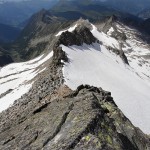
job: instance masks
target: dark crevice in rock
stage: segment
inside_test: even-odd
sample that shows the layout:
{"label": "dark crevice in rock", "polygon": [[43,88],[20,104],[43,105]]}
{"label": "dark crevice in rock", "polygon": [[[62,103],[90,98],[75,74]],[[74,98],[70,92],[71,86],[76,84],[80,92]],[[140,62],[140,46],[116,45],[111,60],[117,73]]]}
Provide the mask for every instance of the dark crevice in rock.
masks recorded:
{"label": "dark crevice in rock", "polygon": [[26,117],[22,117],[18,120],[18,124],[20,124],[24,122],[27,118]]}
{"label": "dark crevice in rock", "polygon": [[51,136],[44,142],[43,147],[45,147],[51,140],[55,138],[55,137],[60,131],[68,116],[72,109],[73,109],[74,105],[72,103],[68,108],[68,109],[62,117],[61,121],[58,125],[55,131],[52,136]]}
{"label": "dark crevice in rock", "polygon": [[127,137],[120,133],[118,133],[119,136],[122,142],[123,146],[125,150],[138,150],[138,148],[133,145]]}
{"label": "dark crevice in rock", "polygon": [[45,103],[47,104],[42,104],[44,105],[40,106],[33,111],[33,114],[39,113],[40,112],[47,107],[50,103]]}
{"label": "dark crevice in rock", "polygon": [[15,139],[15,136],[11,136],[10,138],[5,140],[3,144],[4,145]]}

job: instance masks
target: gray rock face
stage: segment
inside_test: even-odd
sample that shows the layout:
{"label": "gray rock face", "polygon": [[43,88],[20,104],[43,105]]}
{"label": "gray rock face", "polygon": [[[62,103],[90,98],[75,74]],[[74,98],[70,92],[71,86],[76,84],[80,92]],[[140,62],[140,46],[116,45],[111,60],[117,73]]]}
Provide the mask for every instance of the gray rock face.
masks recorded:
{"label": "gray rock face", "polygon": [[[105,91],[100,88],[92,87],[87,85],[83,86],[84,85],[79,86],[76,91],[72,91],[67,87],[63,85],[54,89],[45,96],[39,98],[35,97],[31,104],[29,99],[14,107],[20,107],[14,111],[15,110],[11,109],[9,111],[5,112],[5,116],[1,114],[0,119],[1,126],[0,127],[0,150],[15,149],[26,149],[35,150],[39,149],[48,150],[72,150],[70,149],[79,150],[113,150],[117,149],[122,150],[147,150],[150,148],[149,141],[148,137],[142,133],[139,129],[135,128],[130,122],[122,113],[117,107],[112,98],[111,93]],[[55,84],[52,81],[51,84]],[[9,119],[7,118],[9,115]]]}
{"label": "gray rock face", "polygon": [[61,60],[65,61],[63,62],[68,62],[68,59],[65,53],[60,46],[62,44],[66,46],[76,45],[80,46],[84,43],[89,44],[89,45],[97,41],[97,40],[90,31],[90,29],[85,26],[78,26],[73,32],[69,32],[67,31],[62,33],[56,43],[54,44],[53,49],[54,52],[53,59],[54,64],[58,65],[61,64]]}
{"label": "gray rock face", "polygon": [[53,58],[53,63],[57,65],[60,65],[61,64],[61,60],[66,61],[64,62],[68,62],[68,58],[66,54],[62,49],[62,48],[56,45],[54,45],[53,50],[54,51]]}
{"label": "gray rock face", "polygon": [[59,45],[62,44],[66,46],[76,45],[80,46],[84,43],[88,44],[92,44],[92,43],[96,42],[96,38],[95,38],[87,27],[83,26],[78,26],[73,32],[69,32],[67,31],[62,33],[59,39],[57,44]]}

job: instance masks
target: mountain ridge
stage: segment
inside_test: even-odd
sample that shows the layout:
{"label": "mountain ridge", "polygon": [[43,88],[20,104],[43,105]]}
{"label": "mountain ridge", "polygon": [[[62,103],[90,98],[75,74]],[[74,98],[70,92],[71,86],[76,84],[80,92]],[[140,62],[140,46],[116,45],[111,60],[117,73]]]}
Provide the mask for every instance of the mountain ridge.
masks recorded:
{"label": "mountain ridge", "polygon": [[[29,61],[15,64],[11,64],[1,69],[0,87],[1,91],[0,98],[1,105],[3,111],[0,114],[0,149],[16,148],[21,149],[29,148],[30,149],[50,149],[54,150],[65,149],[110,149],[145,150],[150,148],[149,136],[143,133],[147,129],[141,131],[136,125],[135,121],[128,113],[132,114],[136,114],[138,110],[130,111],[122,108],[132,107],[134,104],[129,98],[133,96],[131,93],[126,92],[119,86],[123,93],[121,98],[124,107],[121,106],[116,95],[120,95],[120,91],[116,92],[112,90],[111,93],[103,90],[102,88],[96,88],[101,86],[106,88],[103,83],[98,81],[103,81],[103,77],[107,78],[106,82],[111,86],[110,79],[111,77],[116,84],[116,76],[118,82],[122,81],[122,85],[126,85],[131,76],[135,78],[137,85],[142,82],[140,87],[148,85],[144,82],[150,80],[143,73],[138,70],[137,66],[133,66],[136,59],[132,59],[133,54],[131,52],[132,44],[131,38],[137,42],[140,39],[131,37],[125,31],[132,30],[132,35],[136,36],[137,31],[133,32],[133,29],[128,28],[124,25],[112,18],[104,22],[98,22],[93,25],[87,20],[80,19],[63,27],[59,24],[63,28],[55,30],[52,35],[54,41],[49,46],[47,53]],[[128,58],[129,64],[126,65],[120,54],[122,48],[124,55]],[[82,73],[87,66],[91,72],[90,77],[87,81],[85,79],[90,75],[87,71],[85,77]],[[92,86],[93,78],[100,78],[96,82],[97,86]],[[90,67],[94,60],[94,69],[97,72],[92,71]],[[76,71],[75,62],[79,64],[77,67],[82,72]],[[122,111],[130,118],[134,125],[125,116]],[[118,41],[122,42],[125,45],[121,47]],[[81,81],[84,85],[80,85],[82,76],[85,78]],[[136,100],[137,108],[141,106]],[[123,33],[126,34],[126,38],[122,38]],[[123,71],[123,75],[115,70]],[[145,120],[142,115],[142,120],[145,125]],[[113,66],[114,73],[109,66]],[[112,72],[106,74],[104,70]],[[68,68],[74,70],[70,70],[67,74]],[[140,94],[136,92],[137,98]],[[139,77],[136,73],[137,72],[142,78]],[[124,102],[129,102],[129,99],[131,103],[123,103]],[[140,111],[147,110],[145,106],[145,110],[141,109]],[[127,44],[129,39],[131,43]],[[142,64],[144,68],[147,65]],[[81,59],[84,62],[80,63]],[[115,84],[112,89],[115,89]],[[147,75],[149,73],[144,71]],[[85,84],[84,81],[90,85]],[[143,95],[142,91],[139,93]],[[112,95],[115,97],[113,100]],[[10,104],[13,104],[10,108]],[[128,49],[130,45],[130,50]],[[139,60],[141,59],[137,56]],[[147,107],[149,106],[147,102]]]}
{"label": "mountain ridge", "polygon": [[[68,8],[70,6],[69,2],[61,17],[59,15],[60,5],[56,11],[52,11],[43,9],[39,12],[33,15],[17,40],[10,45],[4,45],[0,50],[4,54],[10,55],[15,63],[6,64],[0,68],[0,149],[4,150],[11,149],[29,149],[33,150],[38,149],[49,150],[77,150],[81,149],[86,150],[112,150],[116,149],[123,150],[150,150],[150,115],[150,96],[149,92],[150,86],[150,46],[148,41],[149,35],[138,29],[139,20],[134,19],[129,15],[119,16],[114,15],[110,8],[109,15],[105,11],[99,12],[99,8],[104,7],[92,5],[92,7],[88,6],[87,1],[81,1],[82,3],[79,8],[73,7]],[[74,17],[68,19],[68,10],[74,8],[76,10],[70,14]],[[82,12],[92,10],[92,13],[86,15]],[[93,18],[94,14],[99,14],[99,19]],[[84,18],[77,18],[82,16]]]}
{"label": "mountain ridge", "polygon": [[0,23],[6,24],[14,26],[21,28],[23,28],[26,20],[28,20],[32,15],[38,11],[39,11],[43,8],[48,9],[54,6],[56,2],[56,0],[49,0],[51,1],[46,0],[40,1],[42,0],[28,0],[26,1],[18,1],[20,2],[11,1],[5,2],[7,3],[0,4]]}
{"label": "mountain ridge", "polygon": [[[71,5],[71,7],[69,7],[69,2],[65,3],[67,2],[62,1],[62,4],[66,7],[66,11],[62,12],[61,5],[59,7],[59,3],[50,10],[42,10],[33,15],[28,21],[27,25],[26,26],[22,31],[20,35],[15,42],[12,43],[7,49],[13,53],[12,57],[14,61],[19,62],[17,61],[22,61],[31,59],[41,54],[42,52],[47,51],[47,46],[51,38],[50,33],[51,35],[50,27],[53,32],[55,32],[53,30],[57,31],[57,27],[61,27],[58,25],[62,23],[62,28],[66,26],[66,27],[71,23],[81,17],[85,19],[88,19],[93,22],[97,22],[99,20],[105,20],[110,17],[115,13],[120,21],[122,21],[128,24],[129,25],[135,26],[139,26],[139,25],[141,21],[140,19],[132,15],[123,13],[116,11],[112,8],[106,7],[107,9],[105,10],[103,5],[98,5],[94,3],[90,6],[88,5],[82,4],[79,2],[74,4],[76,5]],[[79,7],[74,9],[76,10],[74,11],[73,12],[72,6],[78,5]],[[91,10],[92,8],[92,12],[88,15],[87,11]],[[84,11],[80,11],[82,10],[82,7]],[[97,17],[95,19],[95,16],[99,16]],[[71,9],[71,11],[68,10]],[[45,18],[45,20],[42,19]],[[97,8],[96,10],[94,9]],[[101,10],[100,12],[98,11]]]}

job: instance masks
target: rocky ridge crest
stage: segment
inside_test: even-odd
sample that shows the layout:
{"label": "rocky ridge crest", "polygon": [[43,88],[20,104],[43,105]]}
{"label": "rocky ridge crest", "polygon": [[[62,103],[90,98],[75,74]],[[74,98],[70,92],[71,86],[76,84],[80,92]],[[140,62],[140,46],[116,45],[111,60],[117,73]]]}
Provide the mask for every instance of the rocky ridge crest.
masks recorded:
{"label": "rocky ridge crest", "polygon": [[69,46],[74,44],[79,45],[84,43],[91,44],[97,41],[90,31],[88,27],[78,27],[72,33],[68,32],[64,32],[58,39],[53,47],[54,54],[52,59],[49,60],[46,65],[47,69],[37,76],[36,80],[29,92],[16,101],[14,105],[0,114],[0,150],[15,149],[27,149],[36,150],[40,149],[47,150],[81,150],[79,149],[88,150],[130,150],[150,150],[150,138],[137,128],[132,125],[132,124],[118,108],[113,99],[110,92],[104,91],[103,89],[87,85],[81,85],[74,91],[65,85],[64,82],[62,70],[63,64],[60,60],[68,61],[67,56],[59,46],[62,44]]}

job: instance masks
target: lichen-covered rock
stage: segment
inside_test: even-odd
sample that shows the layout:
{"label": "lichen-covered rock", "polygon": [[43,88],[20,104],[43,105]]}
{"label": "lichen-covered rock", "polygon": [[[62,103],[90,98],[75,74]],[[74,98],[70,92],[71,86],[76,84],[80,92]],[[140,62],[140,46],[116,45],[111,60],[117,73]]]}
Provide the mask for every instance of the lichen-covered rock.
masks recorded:
{"label": "lichen-covered rock", "polygon": [[[42,97],[40,101],[38,100],[34,100],[35,105],[30,106],[26,103],[23,103],[20,107],[20,109],[24,109],[21,113],[17,112],[13,119],[6,120],[1,124],[0,129],[0,149],[4,150],[9,149],[27,149],[34,150],[38,149],[49,150],[69,150],[73,149],[78,150],[117,150],[147,150],[150,148],[149,142],[149,138],[145,135],[138,129],[134,127],[131,123],[122,113],[117,107],[112,98],[110,102],[109,97],[111,97],[111,93],[105,91],[100,88],[92,87],[87,85],[83,86],[84,85],[79,86],[76,91],[72,91],[67,87],[61,84],[61,87],[58,87],[56,93],[50,93],[46,97]],[[11,109],[10,111],[7,115],[11,113]],[[3,120],[3,118],[1,115],[1,120]],[[25,105],[27,105],[25,109],[24,108]],[[47,98],[47,101],[44,100]]]}

